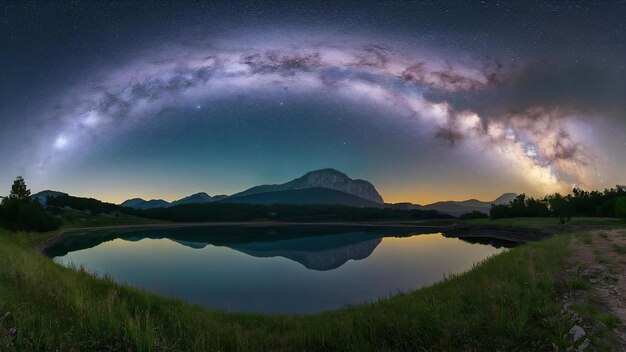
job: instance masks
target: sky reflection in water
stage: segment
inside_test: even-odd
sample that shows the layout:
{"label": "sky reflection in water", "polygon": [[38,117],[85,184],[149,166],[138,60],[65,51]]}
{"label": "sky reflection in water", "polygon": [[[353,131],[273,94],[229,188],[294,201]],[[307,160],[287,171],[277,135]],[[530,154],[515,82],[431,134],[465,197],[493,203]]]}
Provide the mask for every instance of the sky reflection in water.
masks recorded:
{"label": "sky reflection in water", "polygon": [[48,254],[63,265],[80,265],[100,275],[107,273],[117,282],[126,283],[168,296],[218,310],[275,313],[307,313],[335,309],[349,305],[372,301],[403,291],[412,290],[439,281],[446,275],[467,270],[475,263],[503,250],[499,244],[474,244],[455,238],[447,238],[431,229],[368,228],[338,227],[300,227],[273,228],[227,227],[146,230],[121,233],[101,233],[71,237],[49,249]]}

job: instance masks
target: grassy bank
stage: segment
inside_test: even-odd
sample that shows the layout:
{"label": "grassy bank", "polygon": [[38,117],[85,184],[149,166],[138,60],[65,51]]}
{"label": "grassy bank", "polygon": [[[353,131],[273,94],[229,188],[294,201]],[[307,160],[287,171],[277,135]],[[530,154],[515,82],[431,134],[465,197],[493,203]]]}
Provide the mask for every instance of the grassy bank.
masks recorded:
{"label": "grassy bank", "polygon": [[[559,226],[559,219],[555,217],[518,217],[516,218],[505,218],[493,220],[488,218],[480,219],[464,220],[463,223],[477,225],[489,225],[508,226],[522,228],[541,228],[547,226]],[[565,225],[578,226],[610,226],[623,225],[624,221],[617,218],[584,217],[574,217],[569,221],[567,221]]]}
{"label": "grassy bank", "polygon": [[0,240],[0,350],[94,350],[107,349],[158,350],[411,350],[419,349],[452,350],[484,350],[496,346],[500,349],[535,349],[555,345],[566,347],[563,337],[569,327],[556,300],[555,274],[564,263],[568,253],[569,237],[561,237],[522,246],[488,260],[468,273],[456,276],[430,287],[370,304],[308,316],[271,316],[214,312],[95,278],[85,273],[67,269],[34,252],[30,247],[46,235],[1,232]]}

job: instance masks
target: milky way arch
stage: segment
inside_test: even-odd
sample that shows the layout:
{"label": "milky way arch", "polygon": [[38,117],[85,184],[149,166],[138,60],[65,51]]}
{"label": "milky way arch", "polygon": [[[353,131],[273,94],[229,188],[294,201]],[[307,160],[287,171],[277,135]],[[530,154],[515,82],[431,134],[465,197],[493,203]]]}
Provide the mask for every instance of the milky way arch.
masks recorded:
{"label": "milky way arch", "polygon": [[482,116],[470,110],[457,110],[451,102],[444,99],[433,101],[426,98],[428,92],[437,92],[439,97],[487,89],[515,78],[516,71],[493,62],[467,62],[440,59],[432,55],[407,55],[388,46],[367,44],[359,45],[326,44],[247,47],[243,49],[189,48],[162,55],[157,59],[139,59],[108,72],[101,78],[73,91],[57,108],[52,116],[55,132],[42,148],[41,168],[81,146],[90,137],[123,126],[130,129],[136,121],[158,115],[163,108],[191,106],[205,102],[209,99],[244,93],[264,96],[287,90],[311,94],[322,91],[335,93],[345,99],[362,99],[391,111],[390,115],[408,116],[439,140],[453,147],[473,146],[502,159],[502,162],[517,168],[527,181],[544,191],[560,191],[570,187],[590,183],[590,149],[575,138],[576,121],[571,112],[554,107],[531,106],[521,112],[499,116]]}

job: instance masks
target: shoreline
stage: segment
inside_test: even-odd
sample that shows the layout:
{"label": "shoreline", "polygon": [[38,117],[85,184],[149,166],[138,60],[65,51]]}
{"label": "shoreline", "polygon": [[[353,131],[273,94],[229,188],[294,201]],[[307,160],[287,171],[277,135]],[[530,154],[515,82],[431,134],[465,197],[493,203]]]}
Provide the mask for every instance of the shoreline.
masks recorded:
{"label": "shoreline", "polygon": [[455,221],[447,224],[434,225],[427,220],[423,223],[417,222],[352,222],[348,221],[330,222],[291,222],[267,221],[210,222],[160,223],[151,224],[119,225],[84,227],[76,227],[62,228],[54,232],[44,240],[34,245],[33,249],[40,254],[45,255],[45,250],[60,240],[65,235],[73,233],[87,234],[94,231],[111,230],[144,229],[168,229],[202,227],[237,226],[261,227],[272,226],[348,226],[373,227],[430,228],[439,229],[443,236],[454,238],[489,238],[515,242],[520,244],[539,241],[564,231],[572,232],[572,228],[545,228],[539,229],[501,225],[468,224]]}
{"label": "shoreline", "polygon": [[455,223],[443,225],[427,225],[416,223],[398,222],[348,222],[344,221],[338,222],[289,222],[267,221],[241,221],[237,222],[198,222],[146,224],[128,225],[95,226],[93,227],[76,227],[62,228],[51,233],[51,235],[44,240],[34,245],[33,248],[36,252],[43,255],[45,250],[61,239],[65,234],[76,232],[87,233],[102,230],[111,230],[142,229],[146,228],[169,229],[191,227],[207,227],[230,226],[248,226],[252,227],[275,226],[292,226],[296,225],[307,226],[348,226],[371,227],[401,227],[405,228],[415,227],[441,229],[453,227],[459,225]]}

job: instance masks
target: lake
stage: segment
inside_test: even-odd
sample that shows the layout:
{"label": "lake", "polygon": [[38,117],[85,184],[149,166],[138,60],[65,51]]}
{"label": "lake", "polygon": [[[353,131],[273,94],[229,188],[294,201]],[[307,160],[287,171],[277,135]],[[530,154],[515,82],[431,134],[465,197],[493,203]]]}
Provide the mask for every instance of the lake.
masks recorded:
{"label": "lake", "polygon": [[98,276],[107,274],[115,281],[212,309],[228,311],[288,314],[319,312],[372,301],[432,284],[451,274],[469,270],[472,265],[504,250],[513,244],[495,240],[472,241],[446,237],[431,228],[330,226],[291,226],[222,226],[103,231],[70,235],[46,250],[47,254],[61,265],[72,267],[81,266]]}

